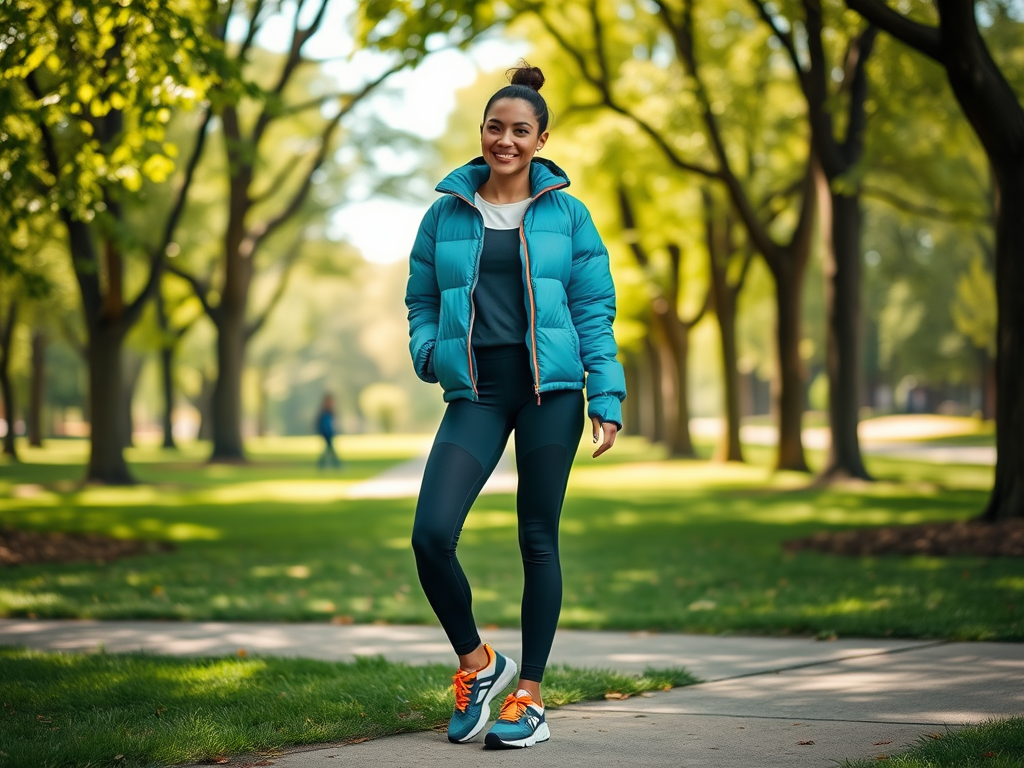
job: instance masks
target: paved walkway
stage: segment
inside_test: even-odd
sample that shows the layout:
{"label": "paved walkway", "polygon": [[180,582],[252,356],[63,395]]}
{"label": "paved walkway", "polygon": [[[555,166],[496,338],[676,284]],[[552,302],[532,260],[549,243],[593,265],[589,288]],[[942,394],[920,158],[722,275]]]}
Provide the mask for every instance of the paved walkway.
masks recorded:
{"label": "paved walkway", "polygon": [[[564,707],[549,713],[553,739],[524,753],[482,751],[482,743],[452,746],[441,733],[406,734],[353,745],[295,750],[260,763],[285,768],[450,766],[455,759],[465,766],[529,765],[533,768],[626,766],[728,768],[832,768],[842,759],[876,757],[908,746],[926,734],[989,718],[1024,714],[1024,645],[993,643],[950,643],[910,640],[845,640],[819,642],[804,638],[758,638],[564,630],[557,635],[551,662],[638,672],[648,666],[682,665],[707,682],[693,686],[621,701],[604,701]],[[344,660],[377,653],[395,661],[452,663],[453,657],[442,632],[434,627],[357,625],[0,620],[0,644],[78,652],[102,646],[109,652],[136,650],[182,655],[234,654],[243,647],[248,653]],[[488,631],[486,640],[515,658],[520,648],[516,630]]]}

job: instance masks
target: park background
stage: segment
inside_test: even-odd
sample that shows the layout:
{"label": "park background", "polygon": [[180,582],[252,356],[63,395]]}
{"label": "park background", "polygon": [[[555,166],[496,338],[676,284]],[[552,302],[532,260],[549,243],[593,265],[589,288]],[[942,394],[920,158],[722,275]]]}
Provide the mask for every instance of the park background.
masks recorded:
{"label": "park background", "polygon": [[[1024,541],[1024,421],[1021,223],[1024,210],[1024,11],[1018,2],[848,2],[687,2],[435,3],[413,2],[19,2],[5,4],[0,56],[3,155],[0,258],[0,388],[3,392],[1,613],[2,617],[432,623],[408,547],[415,492],[375,498],[364,491],[380,474],[422,456],[444,409],[439,390],[416,380],[408,358],[404,292],[411,238],[441,176],[476,155],[482,106],[520,56],[543,68],[554,123],[544,154],[565,169],[608,245],[619,300],[615,331],[629,386],[624,431],[612,453],[593,463],[583,440],[567,498],[561,535],[566,589],[561,625],[576,628],[1019,641]],[[307,708],[282,711],[242,686],[298,673],[286,665],[261,678],[242,658],[198,668],[5,651],[1,664],[29,703],[42,695],[65,724],[52,758],[131,751],[129,765],[165,764],[312,741],[354,739],[435,725],[445,717],[444,672],[373,666],[381,698],[425,684],[430,694],[378,721],[360,705],[307,712],[339,686],[369,686],[366,669],[302,668]],[[517,626],[520,580],[513,493],[484,496],[468,521],[460,556],[471,576],[481,625]],[[181,674],[219,680],[228,697],[260,700],[237,718],[277,717],[278,729],[242,725],[228,735],[215,712],[153,737],[126,706],[112,716],[98,688],[119,674],[144,697],[148,683]],[[687,682],[678,670],[627,682],[570,671],[556,702]],[[318,471],[314,421],[325,391],[337,401],[341,471]],[[96,722],[61,709],[68,687],[126,726],[124,743],[92,738]],[[25,756],[38,749],[40,724],[4,712]]]}

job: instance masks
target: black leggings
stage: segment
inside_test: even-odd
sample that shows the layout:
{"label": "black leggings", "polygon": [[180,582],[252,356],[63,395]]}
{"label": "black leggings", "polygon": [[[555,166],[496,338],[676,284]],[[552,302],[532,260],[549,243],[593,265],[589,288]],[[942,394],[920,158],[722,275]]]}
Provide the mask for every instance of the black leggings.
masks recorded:
{"label": "black leggings", "polygon": [[449,403],[429,455],[417,505],[412,540],[420,582],[457,655],[468,654],[481,644],[473,615],[470,585],[456,557],[457,543],[468,512],[497,463],[514,429],[518,482],[517,499],[519,542],[525,570],[521,617],[523,641],[520,677],[541,683],[560,613],[562,586],[558,550],[558,524],[568,476],[584,427],[583,392],[575,390],[545,392],[538,407],[526,345],[477,349],[478,401],[462,399]]}

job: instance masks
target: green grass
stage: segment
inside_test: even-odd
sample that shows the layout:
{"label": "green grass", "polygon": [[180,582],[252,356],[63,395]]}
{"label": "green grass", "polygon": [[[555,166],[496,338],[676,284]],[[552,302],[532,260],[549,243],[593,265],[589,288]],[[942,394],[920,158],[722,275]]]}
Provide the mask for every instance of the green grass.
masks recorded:
{"label": "green grass", "polygon": [[[133,654],[55,654],[0,647],[0,678],[4,680],[0,716],[0,768],[80,768],[115,765],[136,768],[211,761],[230,755],[272,752],[291,745],[359,741],[384,735],[437,728],[447,723],[452,707],[449,666],[413,666],[369,659],[340,663],[267,657],[185,659]],[[636,677],[603,671],[554,668],[545,675],[545,705],[553,707],[602,697],[607,693],[635,694],[696,682],[683,670],[651,671]]]}
{"label": "green grass", "polygon": [[[561,526],[564,597],[561,626],[724,633],[918,637],[984,640],[1024,640],[1024,567],[1010,558],[840,557],[811,552],[785,553],[780,543],[816,531],[970,518],[983,508],[992,479],[992,467],[944,466],[882,458],[867,460],[879,483],[809,490],[807,476],[768,471],[771,449],[747,446],[748,466],[667,459],[640,439],[623,436],[613,451],[595,462],[585,441],[569,486]],[[0,615],[11,617],[165,618],[187,620],[329,620],[432,624],[436,621],[419,589],[408,541],[416,499],[368,500],[345,497],[352,484],[424,449],[430,438],[346,438],[340,444],[346,467],[337,475],[317,474],[315,440],[281,439],[252,444],[253,464],[246,466],[203,465],[203,447],[193,447],[181,457],[150,448],[132,451],[133,470],[149,484],[128,488],[78,488],[84,445],[67,441],[25,455],[27,464],[3,467],[0,476],[0,521],[24,528],[97,531],[119,536],[174,540],[178,551],[122,559],[109,564],[35,565],[0,569]],[[476,617],[481,625],[518,626],[521,579],[513,495],[485,495],[475,504],[460,543],[460,558],[472,582]]]}
{"label": "green grass", "polygon": [[918,745],[906,751],[876,759],[843,762],[843,768],[866,768],[884,765],[890,768],[1020,768],[1024,763],[1024,718],[1017,718],[989,722],[948,732],[935,739],[935,735],[923,737]]}

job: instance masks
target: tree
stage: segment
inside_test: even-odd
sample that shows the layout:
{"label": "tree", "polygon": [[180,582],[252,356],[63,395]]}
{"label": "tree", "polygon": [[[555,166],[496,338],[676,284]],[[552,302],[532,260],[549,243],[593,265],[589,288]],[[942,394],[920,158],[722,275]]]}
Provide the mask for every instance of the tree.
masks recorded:
{"label": "tree", "polygon": [[[242,386],[247,346],[281,298],[290,269],[302,248],[301,228],[313,214],[324,215],[308,206],[311,193],[343,142],[353,147],[353,130],[346,131],[344,124],[392,75],[422,59],[438,43],[433,34],[452,35],[460,45],[468,41],[466,18],[455,5],[443,13],[421,13],[402,4],[377,3],[361,4],[356,16],[356,47],[336,59],[357,53],[362,46],[374,47],[386,54],[384,65],[367,59],[350,60],[346,79],[360,81],[353,87],[327,89],[324,77],[312,92],[309,70],[321,64],[307,54],[308,44],[324,24],[331,0],[274,5],[259,1],[236,11],[233,21],[243,26],[242,40],[231,54],[237,66],[259,89],[258,98],[235,103],[225,100],[207,110],[200,130],[205,132],[214,114],[220,127],[220,149],[226,182],[226,221],[215,271],[204,276],[172,260],[169,269],[189,282],[217,330],[217,376],[212,395],[212,460],[244,460],[242,436]],[[251,290],[266,252],[279,254],[270,264],[281,267],[277,290],[258,312],[250,307]],[[278,58],[255,48],[256,37],[271,17],[285,24],[288,13],[292,16],[286,52]],[[293,138],[304,138],[294,153],[280,151],[285,125]],[[362,124],[380,142],[389,132],[377,121]],[[403,26],[396,30],[394,23],[396,15],[405,13]]]}
{"label": "tree", "polygon": [[[164,180],[173,166],[174,146],[161,144],[171,108],[201,97],[220,61],[199,7],[160,0],[140,0],[127,6],[109,0],[38,2],[23,0],[10,9],[18,19],[4,31],[5,56],[0,81],[0,102],[11,109],[4,114],[4,131],[14,137],[12,157],[7,159],[10,208],[2,217],[17,230],[25,225],[23,212],[50,211],[60,223],[79,288],[88,336],[90,456],[85,480],[108,483],[129,483],[133,480],[123,457],[121,356],[124,337],[140,315],[158,281],[163,253],[144,253],[124,223],[125,206],[141,188],[143,179]],[[143,256],[140,275],[128,261],[132,255]],[[134,286],[134,298],[124,295]]]}
{"label": "tree", "polygon": [[[723,403],[726,416],[726,429],[716,457],[723,461],[743,461],[740,433],[741,422],[738,353],[736,335],[736,317],[738,297],[743,288],[754,253],[749,245],[742,251],[735,245],[734,224],[731,208],[716,203],[713,193],[705,187],[702,192],[705,215],[705,227],[711,286],[712,305],[718,320],[719,336],[722,353]],[[738,274],[729,267],[739,260]]]}
{"label": "tree", "polygon": [[[827,275],[826,296],[828,331],[827,358],[831,436],[829,456],[822,478],[843,477],[870,479],[861,457],[857,429],[861,395],[861,334],[862,318],[860,302],[861,264],[860,238],[862,219],[859,182],[855,176],[864,150],[865,104],[868,93],[866,67],[878,30],[870,25],[850,38],[841,67],[830,65],[822,36],[825,27],[823,3],[818,0],[801,0],[802,17],[796,23],[772,13],[764,0],[751,0],[757,11],[787,52],[806,102],[812,142],[820,165],[823,229],[826,234]],[[845,98],[845,110],[837,116],[832,103],[838,98]],[[830,93],[829,82],[839,79],[836,94]],[[806,51],[798,51],[797,28]],[[845,135],[838,135],[842,125]]]}
{"label": "tree", "polygon": [[[629,82],[621,75],[623,54],[644,46],[643,41],[611,42],[607,18],[614,14],[598,3],[527,6],[575,63],[583,79],[597,96],[591,107],[606,109],[625,117],[640,128],[677,172],[696,175],[723,185],[748,237],[767,262],[776,282],[778,382],[775,392],[779,434],[775,468],[807,471],[800,432],[803,407],[802,363],[798,352],[801,330],[800,299],[807,262],[811,248],[815,208],[814,169],[816,161],[812,151],[806,152],[797,180],[774,189],[766,188],[767,155],[788,156],[795,137],[784,134],[786,149],[761,145],[753,153],[749,144],[751,126],[774,120],[773,129],[783,122],[778,114],[767,115],[771,101],[766,97],[765,62],[751,69],[749,47],[754,45],[752,31],[744,28],[731,47],[719,42],[707,56],[744,51],[731,71],[727,60],[713,67],[698,57],[693,2],[678,3],[656,1],[652,15],[638,4],[629,11],[648,31],[646,65],[657,56],[670,55],[677,68],[671,74],[684,77],[687,86],[677,93],[658,93],[656,99],[636,99]],[[785,208],[793,209],[788,237],[780,237],[771,225]],[[713,70],[716,81],[732,85],[727,94],[711,91],[706,78]],[[698,143],[693,140],[693,127],[686,120],[696,111],[703,135]],[[726,122],[723,104],[742,102]],[[695,158],[680,149],[694,145],[704,150]],[[673,96],[678,100],[676,112],[665,108],[665,100]],[[738,168],[755,156],[761,160],[747,163],[746,176]],[[658,121],[648,116],[651,111],[662,112]],[[745,130],[736,130],[736,124],[746,120]]]}
{"label": "tree", "polygon": [[[654,273],[651,256],[646,249],[640,236],[638,219],[626,187],[620,183],[617,190],[618,201],[624,234],[637,264],[646,275],[652,292],[651,313],[657,326],[655,355],[663,355],[669,363],[672,396],[671,401],[673,418],[664,420],[667,429],[659,438],[664,440],[672,457],[695,457],[689,426],[690,412],[688,395],[689,345],[689,332],[702,319],[709,305],[710,292],[705,293],[705,298],[699,309],[686,318],[682,316],[681,304],[682,294],[681,266],[683,251],[678,242],[667,242],[664,246],[668,259],[668,274],[660,281]],[[654,366],[658,373],[653,384],[660,389],[661,379],[665,378],[659,360]],[[665,408],[659,396],[655,406],[655,413]]]}
{"label": "tree", "polygon": [[1024,106],[992,56],[979,29],[975,3],[971,0],[934,0],[938,17],[937,27],[910,18],[889,8],[882,0],[847,0],[848,5],[874,24],[944,67],[955,95],[984,148],[991,165],[997,191],[995,237],[995,272],[998,313],[996,340],[996,430],[997,460],[994,486],[981,518],[988,521],[1024,517],[1024,395],[1019,384],[1024,378],[1024,306],[1019,298],[1024,295],[1024,229],[1019,225],[1024,215]]}

